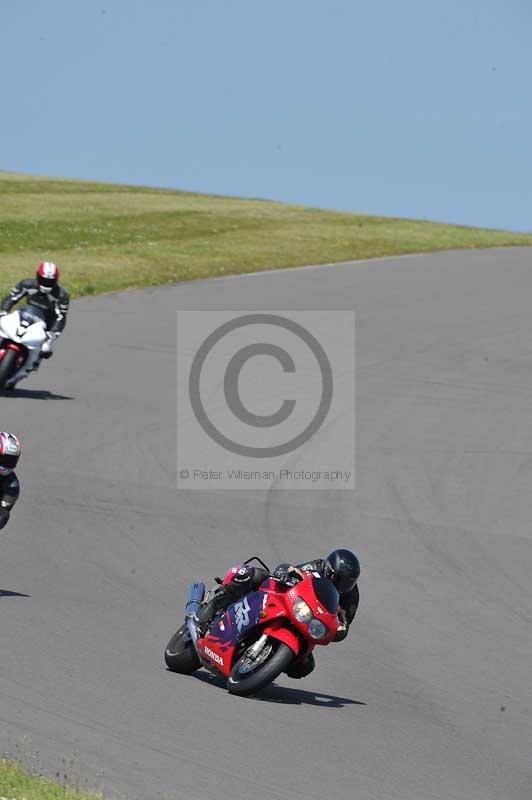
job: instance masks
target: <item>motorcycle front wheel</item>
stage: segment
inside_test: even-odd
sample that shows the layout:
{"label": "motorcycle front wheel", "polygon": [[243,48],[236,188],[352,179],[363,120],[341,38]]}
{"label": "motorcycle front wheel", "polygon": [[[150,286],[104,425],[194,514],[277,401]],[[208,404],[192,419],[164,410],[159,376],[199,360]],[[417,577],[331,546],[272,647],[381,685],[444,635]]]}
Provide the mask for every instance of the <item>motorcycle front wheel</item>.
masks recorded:
{"label": "motorcycle front wheel", "polygon": [[0,389],[4,388],[6,382],[12,377],[16,370],[17,363],[17,353],[13,350],[7,349],[3,357],[0,361]]}
{"label": "motorcycle front wheel", "polygon": [[263,688],[275,680],[280,674],[286,670],[294,658],[294,653],[288,646],[276,639],[269,638],[256,659],[250,659],[247,655],[247,650],[236,662],[227,680],[227,688],[230,693],[242,696],[248,696]]}

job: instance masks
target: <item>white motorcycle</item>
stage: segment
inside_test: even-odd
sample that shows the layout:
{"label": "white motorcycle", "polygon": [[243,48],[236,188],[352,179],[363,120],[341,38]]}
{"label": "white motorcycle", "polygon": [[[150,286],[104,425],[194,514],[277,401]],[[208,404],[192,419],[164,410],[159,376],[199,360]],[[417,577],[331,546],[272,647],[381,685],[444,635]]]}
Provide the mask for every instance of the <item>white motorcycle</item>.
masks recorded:
{"label": "white motorcycle", "polygon": [[0,316],[0,389],[4,388],[6,384],[22,367],[31,368],[38,359],[42,347],[47,339],[45,318],[40,310],[30,306],[26,306],[7,314]]}

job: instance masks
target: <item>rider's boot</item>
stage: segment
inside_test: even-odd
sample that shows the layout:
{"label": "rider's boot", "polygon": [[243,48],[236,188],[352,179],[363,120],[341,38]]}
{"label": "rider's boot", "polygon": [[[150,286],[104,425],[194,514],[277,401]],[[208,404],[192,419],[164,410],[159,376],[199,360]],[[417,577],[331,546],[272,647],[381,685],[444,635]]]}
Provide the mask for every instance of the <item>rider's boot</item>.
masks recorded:
{"label": "rider's boot", "polygon": [[23,367],[15,373],[16,374],[6,381],[5,386],[6,389],[14,389],[16,384],[20,381],[27,377],[30,373]]}
{"label": "rider's boot", "polygon": [[204,636],[208,628],[211,621],[218,612],[224,610],[234,599],[233,594],[224,586],[219,589],[208,602],[204,603],[196,612],[194,617],[199,629],[200,635]]}
{"label": "rider's boot", "polygon": [[286,671],[287,676],[294,679],[300,679],[310,674],[315,669],[315,660],[313,655],[311,652],[306,658],[290,666]]}
{"label": "rider's boot", "polygon": [[244,565],[238,569],[230,582],[221,586],[209,601],[199,608],[195,615],[195,619],[200,629],[203,636],[216,613],[226,609],[231,603],[245,595],[251,588],[255,574],[255,568]]}
{"label": "rider's boot", "polygon": [[37,371],[40,365],[40,359],[38,355],[34,358],[28,357],[26,363],[6,382],[5,387],[7,389],[13,389],[17,383],[27,377],[32,373]]}

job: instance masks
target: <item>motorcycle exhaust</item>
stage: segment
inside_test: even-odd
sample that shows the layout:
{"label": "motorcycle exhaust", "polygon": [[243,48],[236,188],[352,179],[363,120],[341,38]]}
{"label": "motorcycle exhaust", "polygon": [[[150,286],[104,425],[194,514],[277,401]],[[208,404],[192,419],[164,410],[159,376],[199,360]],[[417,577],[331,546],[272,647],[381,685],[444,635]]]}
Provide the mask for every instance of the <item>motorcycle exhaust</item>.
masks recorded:
{"label": "motorcycle exhaust", "polygon": [[196,652],[200,661],[205,665],[205,660],[200,652],[197,644],[198,636],[197,626],[194,619],[194,615],[201,605],[205,592],[205,583],[197,582],[190,586],[186,607],[185,620],[189,634]]}
{"label": "motorcycle exhaust", "polygon": [[205,584],[201,582],[195,582],[190,587],[185,611],[186,615],[193,614],[198,610],[204,597],[205,591]]}

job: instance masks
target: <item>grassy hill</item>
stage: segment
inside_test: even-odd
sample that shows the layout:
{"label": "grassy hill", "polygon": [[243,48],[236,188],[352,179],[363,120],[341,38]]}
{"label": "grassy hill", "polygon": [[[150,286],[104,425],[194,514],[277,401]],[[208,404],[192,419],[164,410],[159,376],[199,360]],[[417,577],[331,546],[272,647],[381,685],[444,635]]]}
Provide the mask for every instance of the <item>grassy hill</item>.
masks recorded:
{"label": "grassy hill", "polygon": [[532,235],[409,220],[334,212],[257,200],[246,200],[157,189],[0,173],[0,294],[22,276],[28,276],[40,260],[53,260],[62,267],[64,283],[74,296],[228,274],[413,252],[512,245],[532,245]]}

